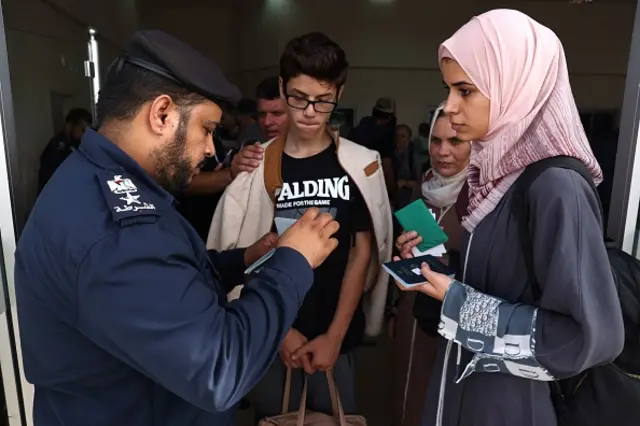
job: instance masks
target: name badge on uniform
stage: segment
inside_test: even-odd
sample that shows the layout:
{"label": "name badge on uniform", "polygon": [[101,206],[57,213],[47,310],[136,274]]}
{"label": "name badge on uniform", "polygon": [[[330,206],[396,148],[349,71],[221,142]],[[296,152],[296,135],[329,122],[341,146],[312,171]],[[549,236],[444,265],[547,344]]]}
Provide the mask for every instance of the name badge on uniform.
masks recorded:
{"label": "name badge on uniform", "polygon": [[114,220],[119,222],[125,219],[134,217],[155,216],[159,215],[154,204],[150,202],[149,197],[145,197],[144,192],[140,192],[138,188],[131,179],[122,174],[116,174],[106,171],[101,171],[97,173],[108,206],[111,211]]}

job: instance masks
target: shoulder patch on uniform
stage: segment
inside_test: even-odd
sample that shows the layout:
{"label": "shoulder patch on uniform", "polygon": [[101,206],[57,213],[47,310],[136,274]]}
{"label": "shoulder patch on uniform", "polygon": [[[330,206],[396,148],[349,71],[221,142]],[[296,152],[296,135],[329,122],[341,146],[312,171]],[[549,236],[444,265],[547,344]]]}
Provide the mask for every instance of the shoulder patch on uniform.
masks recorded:
{"label": "shoulder patch on uniform", "polygon": [[379,164],[377,160],[375,160],[364,168],[365,175],[368,177],[374,174],[378,169],[379,168]]}
{"label": "shoulder patch on uniform", "polygon": [[131,179],[122,174],[117,174],[107,171],[98,171],[97,176],[104,195],[107,205],[111,211],[114,221],[118,222],[135,217],[146,218],[143,222],[148,222],[149,216],[159,216],[157,209],[145,192],[140,190]]}

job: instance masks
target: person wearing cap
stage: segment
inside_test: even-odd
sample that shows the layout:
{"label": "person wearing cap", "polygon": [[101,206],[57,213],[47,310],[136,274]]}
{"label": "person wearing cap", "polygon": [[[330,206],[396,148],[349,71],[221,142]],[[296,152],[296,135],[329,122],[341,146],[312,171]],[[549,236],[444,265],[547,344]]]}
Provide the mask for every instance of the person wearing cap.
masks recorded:
{"label": "person wearing cap", "polygon": [[360,122],[349,134],[348,138],[353,141],[378,152],[382,158],[382,162],[387,188],[392,205],[396,205],[397,187],[393,163],[394,159],[395,143],[396,111],[395,99],[388,97],[378,98],[373,108],[371,116],[364,117]]}
{"label": "person wearing cap", "polygon": [[[63,163],[41,194],[19,240],[15,256],[15,282],[25,376],[36,387],[32,421],[35,426],[111,426],[118,425],[177,426],[234,425],[235,406],[269,369],[313,281],[313,271],[338,244],[333,235],[340,226],[330,216],[313,209],[280,237],[269,233],[247,248],[223,252],[207,251],[197,233],[175,209],[173,194],[188,186],[203,160],[215,154],[211,137],[222,116],[221,106],[238,101],[238,89],[229,84],[218,67],[195,50],[161,31],[137,32],[124,55],[109,69],[97,106],[99,131],[87,131],[79,148]],[[225,300],[226,291],[240,282],[247,283],[242,297],[230,304]],[[267,253],[248,278],[244,268]]]}

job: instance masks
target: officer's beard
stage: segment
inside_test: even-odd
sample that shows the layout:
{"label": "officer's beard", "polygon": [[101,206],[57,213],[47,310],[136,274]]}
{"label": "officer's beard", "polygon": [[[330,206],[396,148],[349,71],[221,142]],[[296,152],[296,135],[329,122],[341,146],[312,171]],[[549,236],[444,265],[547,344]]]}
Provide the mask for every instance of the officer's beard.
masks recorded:
{"label": "officer's beard", "polygon": [[187,126],[190,119],[190,114],[187,110],[180,111],[180,121],[175,133],[173,140],[153,153],[156,171],[156,177],[159,184],[170,193],[177,195],[181,194],[185,192],[193,176],[193,171],[191,158],[186,154],[187,144]]}

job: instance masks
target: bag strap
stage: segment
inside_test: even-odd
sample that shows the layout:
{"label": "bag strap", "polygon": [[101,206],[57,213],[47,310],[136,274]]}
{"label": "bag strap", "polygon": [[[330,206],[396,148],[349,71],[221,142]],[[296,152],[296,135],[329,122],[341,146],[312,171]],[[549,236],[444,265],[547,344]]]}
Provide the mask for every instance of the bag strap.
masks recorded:
{"label": "bag strap", "polygon": [[514,205],[513,207],[517,223],[521,245],[529,278],[531,281],[532,292],[535,300],[538,301],[542,294],[540,286],[535,276],[535,271],[533,263],[533,246],[531,236],[529,231],[530,215],[530,209],[528,193],[530,187],[535,180],[546,170],[550,168],[562,168],[572,170],[578,173],[587,181],[594,192],[598,201],[599,209],[602,218],[603,216],[603,208],[598,193],[597,189],[589,172],[583,162],[577,158],[565,156],[559,156],[541,160],[528,166],[522,174],[517,179],[515,185]]}
{"label": "bag strap", "polygon": [[282,403],[282,407],[281,414],[287,414],[289,410],[289,403],[291,388],[291,380],[292,372],[291,368],[287,367],[285,379],[285,383]]}
{"label": "bag strap", "polygon": [[335,418],[336,414],[337,414],[340,426],[348,426],[344,412],[341,402],[338,389],[336,387],[333,373],[333,369],[326,371],[326,375],[328,382],[329,390],[331,398],[333,414]]}
{"label": "bag strap", "polygon": [[303,388],[301,396],[301,399],[299,407],[297,420],[296,422],[296,426],[304,426],[304,422],[306,413],[307,391],[308,387],[308,382],[305,374]]}
{"label": "bag strap", "polygon": [[[333,417],[337,417],[340,426],[349,426],[341,403],[339,393],[334,380],[333,371],[331,370],[326,372],[333,413]],[[306,373],[304,376],[303,386],[296,424],[296,426],[304,426],[304,421],[306,412],[306,408],[308,388],[308,379]],[[282,414],[288,414],[291,385],[292,370],[291,368],[287,368],[285,380],[285,386],[282,404]]]}

